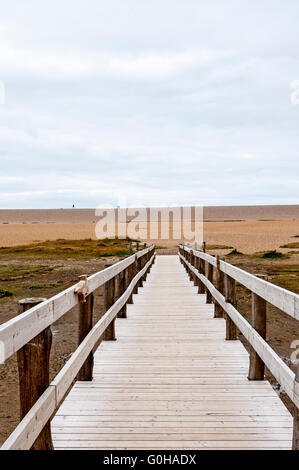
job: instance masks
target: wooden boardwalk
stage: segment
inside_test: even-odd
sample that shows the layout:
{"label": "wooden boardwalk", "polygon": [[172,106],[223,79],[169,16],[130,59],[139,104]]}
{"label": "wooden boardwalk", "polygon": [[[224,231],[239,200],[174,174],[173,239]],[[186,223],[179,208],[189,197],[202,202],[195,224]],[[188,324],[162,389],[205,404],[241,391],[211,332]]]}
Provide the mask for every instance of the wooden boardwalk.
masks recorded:
{"label": "wooden boardwalk", "polygon": [[134,297],[134,304],[128,306],[128,319],[116,319],[117,341],[104,341],[95,353],[94,377],[91,382],[77,382],[58,411],[52,422],[53,443],[56,449],[291,449],[293,419],[267,381],[247,381],[249,356],[240,341],[225,341],[225,319],[214,319],[214,305],[205,303],[205,296],[197,293],[198,289],[189,279],[177,256],[157,256],[147,280]]}

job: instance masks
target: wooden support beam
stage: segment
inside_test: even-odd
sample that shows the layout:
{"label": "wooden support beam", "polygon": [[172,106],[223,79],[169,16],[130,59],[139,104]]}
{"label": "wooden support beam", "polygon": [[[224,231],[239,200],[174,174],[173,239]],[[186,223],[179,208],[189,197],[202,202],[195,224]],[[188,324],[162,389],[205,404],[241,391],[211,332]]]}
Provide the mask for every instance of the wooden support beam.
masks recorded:
{"label": "wooden support beam", "polygon": [[[111,279],[105,283],[104,288],[104,312],[106,312],[113,304],[115,300],[115,278]],[[116,340],[115,329],[115,319],[114,319],[107,328],[104,334],[104,340]]]}
{"label": "wooden support beam", "polygon": [[[194,265],[195,269],[199,271],[199,264],[200,260],[196,255],[194,258]],[[201,280],[200,282],[199,278],[195,275],[194,276],[194,282],[195,286],[197,286],[199,288]]]}
{"label": "wooden support beam", "polygon": [[[92,328],[94,299],[93,292],[86,297],[84,301],[80,301],[79,308],[79,325],[78,344],[79,346]],[[93,365],[94,361],[93,356],[93,352],[90,352],[85,362],[79,372],[77,378],[80,381],[88,381],[92,380],[93,376]]]}
{"label": "wooden support beam", "polygon": [[[205,261],[201,259],[200,258],[199,265],[199,270],[200,274],[204,275],[205,277]],[[205,285],[200,281],[199,288],[199,294],[204,294],[206,291]]]}
{"label": "wooden support beam", "polygon": [[[226,302],[231,304],[235,307],[237,307],[236,294],[236,284],[234,279],[227,275],[225,275],[225,300]],[[237,330],[236,326],[228,315],[226,313],[226,340],[236,340],[237,338]]]}
{"label": "wooden support beam", "polygon": [[[223,273],[220,269],[220,258],[218,254],[216,257],[217,268],[216,266],[216,288],[223,296],[224,294],[224,275]],[[216,300],[215,303],[214,318],[223,318],[224,314],[224,312],[222,308],[219,303]]]}
{"label": "wooden support beam", "polygon": [[[127,268],[126,273],[126,288],[128,287],[132,280],[134,276],[135,268],[135,264],[133,263]],[[127,304],[133,304],[133,291],[132,293],[129,297],[127,301]]]}
{"label": "wooden support beam", "polygon": [[[208,266],[208,275],[207,277],[210,282],[213,283],[213,269],[214,271],[213,265],[209,263]],[[212,295],[208,289],[207,288],[206,297],[206,303],[209,304],[213,303],[213,300]]]}
{"label": "wooden support beam", "polygon": [[[136,254],[135,261],[135,263],[133,265],[133,274],[132,279],[140,270],[141,263],[142,261],[142,257],[138,258]],[[137,294],[139,285],[141,284],[139,283],[143,281],[138,280],[140,281],[135,285],[133,290],[133,294]]]}
{"label": "wooden support beam", "polygon": [[[125,271],[121,271],[117,277],[116,290],[115,296],[116,300],[121,297],[121,296],[125,291]],[[125,314],[126,310],[126,309],[125,305],[120,311],[118,314],[118,316],[119,318],[123,318]]]}
{"label": "wooden support beam", "polygon": [[[49,371],[50,353],[52,341],[51,327],[48,327],[31,340],[17,352],[17,357],[19,376],[20,410],[21,421],[30,410],[49,385]],[[31,450],[53,450],[53,445],[50,425],[50,421],[48,421],[32,446]],[[19,314],[23,313],[47,299],[41,298],[30,298],[19,301]]]}
{"label": "wooden support beam", "polygon": [[[194,266],[195,259],[194,255],[193,250],[190,250],[189,259],[191,260],[189,261],[192,266]],[[190,280],[194,282],[195,284],[195,279],[196,277],[194,273],[193,273],[191,269],[190,270]]]}
{"label": "wooden support beam", "polygon": [[[259,334],[263,339],[266,339],[266,320],[267,302],[262,298],[256,294],[252,292],[252,326]],[[265,365],[262,359],[258,355],[252,347],[250,349],[250,363],[248,377],[249,380],[264,380],[264,375]],[[257,277],[267,280],[267,275],[257,275]]]}
{"label": "wooden support beam", "polygon": [[[142,270],[145,265],[148,261],[150,256],[150,253],[147,253],[147,254],[140,258],[139,259],[138,270]],[[139,287],[143,287],[143,283],[146,281],[147,273],[143,273],[145,274],[140,278],[140,280],[138,284]]]}

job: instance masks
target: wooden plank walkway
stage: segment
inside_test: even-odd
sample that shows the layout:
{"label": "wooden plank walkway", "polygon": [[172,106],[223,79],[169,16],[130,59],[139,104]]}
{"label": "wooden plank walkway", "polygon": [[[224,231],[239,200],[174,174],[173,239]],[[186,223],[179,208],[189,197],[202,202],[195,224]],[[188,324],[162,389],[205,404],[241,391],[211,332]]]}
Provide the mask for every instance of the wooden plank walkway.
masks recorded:
{"label": "wooden plank walkway", "polygon": [[292,417],[267,381],[255,382],[247,380],[249,357],[241,341],[225,341],[225,320],[213,318],[214,306],[205,304],[205,296],[197,294],[197,289],[190,281],[177,256],[158,256],[145,284],[134,297],[134,304],[128,306],[128,318],[116,320],[117,341],[103,342],[95,353],[94,378],[92,382],[77,382],[52,421],[53,442],[56,449],[291,449],[292,431]]}

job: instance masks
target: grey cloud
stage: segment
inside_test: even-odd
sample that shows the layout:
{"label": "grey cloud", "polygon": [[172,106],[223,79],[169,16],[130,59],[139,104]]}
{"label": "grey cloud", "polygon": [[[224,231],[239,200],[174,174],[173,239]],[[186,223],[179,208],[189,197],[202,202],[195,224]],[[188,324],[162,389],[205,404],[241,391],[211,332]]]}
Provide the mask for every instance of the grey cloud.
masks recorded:
{"label": "grey cloud", "polygon": [[103,2],[93,0],[26,2],[13,0],[2,7],[0,23],[0,79],[6,84],[6,103],[0,107],[0,207],[61,207],[76,203],[82,207],[117,203],[119,194],[126,195],[130,204],[215,204],[298,203],[297,178],[299,166],[298,149],[299,106],[291,105],[290,83],[299,77],[298,2],[290,0],[286,5],[279,1],[192,1],[139,2],[135,0]]}

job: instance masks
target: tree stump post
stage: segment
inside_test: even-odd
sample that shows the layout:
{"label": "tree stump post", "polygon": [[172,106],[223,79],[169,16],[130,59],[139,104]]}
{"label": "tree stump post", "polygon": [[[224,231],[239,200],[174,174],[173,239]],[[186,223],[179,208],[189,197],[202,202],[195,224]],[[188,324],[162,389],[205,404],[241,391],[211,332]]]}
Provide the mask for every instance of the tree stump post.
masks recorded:
{"label": "tree stump post", "polygon": [[[136,254],[135,258],[135,262],[133,266],[133,274],[132,279],[136,276],[140,269],[141,263],[141,257],[138,258]],[[135,285],[133,290],[133,294],[137,294],[138,292],[138,288],[140,284],[141,281],[142,283],[142,279],[140,279]]]}
{"label": "tree stump post", "polygon": [[[235,280],[229,276],[225,274],[225,299],[227,303],[231,303],[235,308],[237,306],[236,295],[236,289]],[[227,313],[226,315],[226,340],[236,340],[237,338],[237,330],[236,326],[231,319]]]}
{"label": "tree stump post", "polygon": [[[133,263],[127,268],[126,273],[126,289],[127,289],[131,282],[134,276],[134,269],[135,263]],[[133,304],[133,294],[132,292],[127,301],[127,304]]]}
{"label": "tree stump post", "polygon": [[[190,250],[188,254],[188,261],[191,266],[192,263],[192,250]],[[193,275],[192,271],[190,267],[188,267],[189,278],[191,282],[193,279]]]}
{"label": "tree stump post", "polygon": [[[20,403],[20,419],[23,419],[49,385],[49,371],[50,353],[52,341],[52,335],[51,328],[48,327],[30,341],[17,352],[17,357],[19,377]],[[32,446],[31,450],[54,450],[51,433],[50,421],[48,421]],[[47,299],[41,298],[28,298],[19,301],[19,315]]]}
{"label": "tree stump post", "polygon": [[[115,283],[114,278],[112,278],[104,284],[104,313],[106,313],[113,304],[114,303],[115,293]],[[109,325],[105,331],[104,333],[104,337],[103,339],[107,341],[116,340],[115,329],[115,318]]]}
{"label": "tree stump post", "polygon": [[[224,275],[222,271],[220,269],[220,259],[219,255],[217,255],[216,260],[217,265],[216,270],[216,288],[223,296],[224,294]],[[217,318],[223,318],[224,314],[224,312],[222,308],[216,300],[215,303],[215,308],[214,317]]]}
{"label": "tree stump post", "polygon": [[[194,255],[193,250],[190,250],[190,262],[191,266],[195,267],[194,266]],[[195,285],[195,276],[195,275],[190,268],[190,277],[191,281],[193,281]]]}
{"label": "tree stump post", "polygon": [[[78,342],[79,346],[92,328],[93,311],[94,299],[93,292],[84,299],[80,300],[79,307],[79,323]],[[93,377],[93,361],[94,363],[93,353],[91,352],[78,373],[77,380],[82,381],[91,381]],[[86,280],[86,276],[80,276],[80,279],[85,278]]]}
{"label": "tree stump post", "polygon": [[[267,302],[256,294],[252,292],[252,326],[258,333],[263,339],[266,339],[266,322]],[[264,376],[265,364],[252,347],[250,347],[250,363],[248,377],[249,380],[264,380]],[[267,275],[255,275],[258,277],[267,280]]]}
{"label": "tree stump post", "polygon": [[[205,275],[205,262],[200,257],[199,264],[199,270],[200,274]],[[199,288],[199,294],[204,294],[205,292],[205,286],[202,281],[200,281]]]}
{"label": "tree stump post", "polygon": [[[212,284],[213,282],[213,278],[214,268],[212,264],[210,263],[208,263],[208,279]],[[210,289],[206,289],[206,303],[209,304],[213,303],[213,300],[212,295],[209,290]]]}
{"label": "tree stump post", "polygon": [[[117,298],[120,298],[123,294],[125,291],[125,271],[121,271],[118,276],[117,287],[117,293],[116,291]],[[120,311],[118,314],[119,319],[120,318],[124,318],[125,313],[126,311],[126,307],[124,306]]]}
{"label": "tree stump post", "polygon": [[[197,271],[199,271],[199,261],[200,261],[198,257],[196,256],[194,256],[194,266]],[[195,286],[199,287],[198,288],[198,293],[199,291],[200,281],[197,275],[194,275],[194,282]]]}

